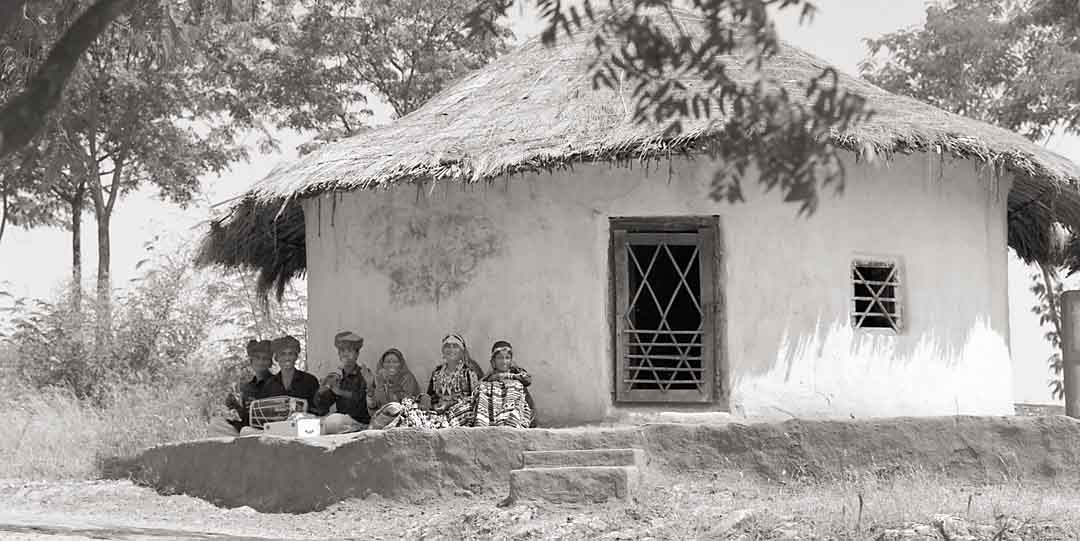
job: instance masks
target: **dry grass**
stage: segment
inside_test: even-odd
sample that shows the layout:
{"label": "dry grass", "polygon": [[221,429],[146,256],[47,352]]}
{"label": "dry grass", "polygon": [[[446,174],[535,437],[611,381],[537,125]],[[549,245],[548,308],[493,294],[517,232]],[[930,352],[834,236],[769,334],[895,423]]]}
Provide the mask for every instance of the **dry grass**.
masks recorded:
{"label": "dry grass", "polygon": [[0,438],[0,456],[8,457],[0,463],[0,478],[45,480],[68,479],[88,479],[98,477],[104,464],[113,458],[131,456],[146,447],[166,442],[207,436],[206,424],[198,401],[186,385],[172,388],[133,387],[113,397],[112,406],[101,408],[89,407],[70,394],[60,390],[17,390],[1,399],[0,404],[7,417],[8,437]]}
{"label": "dry grass", "polygon": [[[407,538],[475,538],[524,539],[528,538],[611,539],[875,539],[888,530],[912,529],[916,524],[928,528],[944,515],[965,526],[975,539],[1013,538],[1074,539],[1080,535],[1080,494],[1065,488],[1014,482],[990,486],[977,486],[935,475],[907,474],[891,479],[870,479],[777,485],[754,480],[726,477],[654,476],[647,493],[636,502],[581,506],[521,505],[503,509],[471,509],[454,518],[439,510],[410,525],[403,521]],[[393,505],[382,507],[390,515],[397,514]]]}

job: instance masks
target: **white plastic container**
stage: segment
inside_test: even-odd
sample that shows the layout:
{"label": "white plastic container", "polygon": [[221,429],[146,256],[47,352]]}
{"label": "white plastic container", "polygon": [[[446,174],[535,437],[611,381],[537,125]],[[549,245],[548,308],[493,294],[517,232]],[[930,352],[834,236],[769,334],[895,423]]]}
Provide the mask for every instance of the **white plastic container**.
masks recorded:
{"label": "white plastic container", "polygon": [[295,420],[296,430],[296,435],[301,438],[317,437],[321,435],[321,419],[317,418],[301,418]]}

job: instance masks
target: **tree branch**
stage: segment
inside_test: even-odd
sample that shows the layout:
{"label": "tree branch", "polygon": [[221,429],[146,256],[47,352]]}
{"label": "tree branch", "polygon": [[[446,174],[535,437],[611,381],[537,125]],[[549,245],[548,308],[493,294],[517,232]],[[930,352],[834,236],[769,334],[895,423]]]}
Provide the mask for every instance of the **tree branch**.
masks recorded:
{"label": "tree branch", "polygon": [[75,195],[70,195],[54,186],[50,188],[54,195],[69,205],[74,204],[76,197]]}
{"label": "tree branch", "polygon": [[120,186],[125,157],[121,156],[115,163],[108,200],[106,207],[106,216],[111,216],[114,207],[120,191]]}
{"label": "tree branch", "polygon": [[8,202],[8,196],[7,183],[5,182],[0,190],[0,240],[2,240],[8,218],[9,211]]}
{"label": "tree branch", "polygon": [[[98,0],[79,17],[52,48],[48,56],[29,83],[25,90],[0,109],[0,158],[12,153],[29,143],[44,125],[49,114],[59,102],[68,79],[84,53],[111,22],[136,0]],[[7,17],[9,8],[5,5],[0,12],[0,32],[10,21]],[[17,0],[15,4],[25,3]],[[0,4],[11,3],[0,1]]]}

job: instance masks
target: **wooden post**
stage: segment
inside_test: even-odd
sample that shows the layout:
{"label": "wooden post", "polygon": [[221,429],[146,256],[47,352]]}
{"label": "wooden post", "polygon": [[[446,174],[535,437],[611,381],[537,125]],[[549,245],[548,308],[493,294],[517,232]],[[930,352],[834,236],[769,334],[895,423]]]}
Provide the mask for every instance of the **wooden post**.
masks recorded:
{"label": "wooden post", "polygon": [[1073,418],[1080,418],[1080,290],[1070,290],[1063,293],[1061,299],[1061,337],[1063,369],[1063,381],[1066,415]]}

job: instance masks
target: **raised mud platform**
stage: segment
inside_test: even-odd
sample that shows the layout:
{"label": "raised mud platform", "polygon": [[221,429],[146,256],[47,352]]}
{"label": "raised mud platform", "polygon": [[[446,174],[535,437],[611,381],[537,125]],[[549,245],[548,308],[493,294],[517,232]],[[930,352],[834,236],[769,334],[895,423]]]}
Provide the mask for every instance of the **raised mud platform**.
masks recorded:
{"label": "raised mud platform", "polygon": [[199,497],[225,507],[248,506],[263,512],[305,512],[321,509],[344,499],[375,494],[390,498],[415,499],[459,491],[507,495],[511,470],[522,468],[522,451],[635,448],[642,449],[649,469],[661,472],[743,473],[768,480],[795,477],[828,479],[850,474],[894,475],[909,471],[939,471],[981,483],[1020,479],[1034,481],[1080,479],[1080,422],[1064,417],[945,417],[834,421],[794,420],[776,423],[660,424],[624,427],[511,430],[500,428],[447,429],[435,431],[397,429],[302,440],[268,436],[210,439],[159,446],[143,452],[129,467],[129,474],[163,492],[177,492]]}

